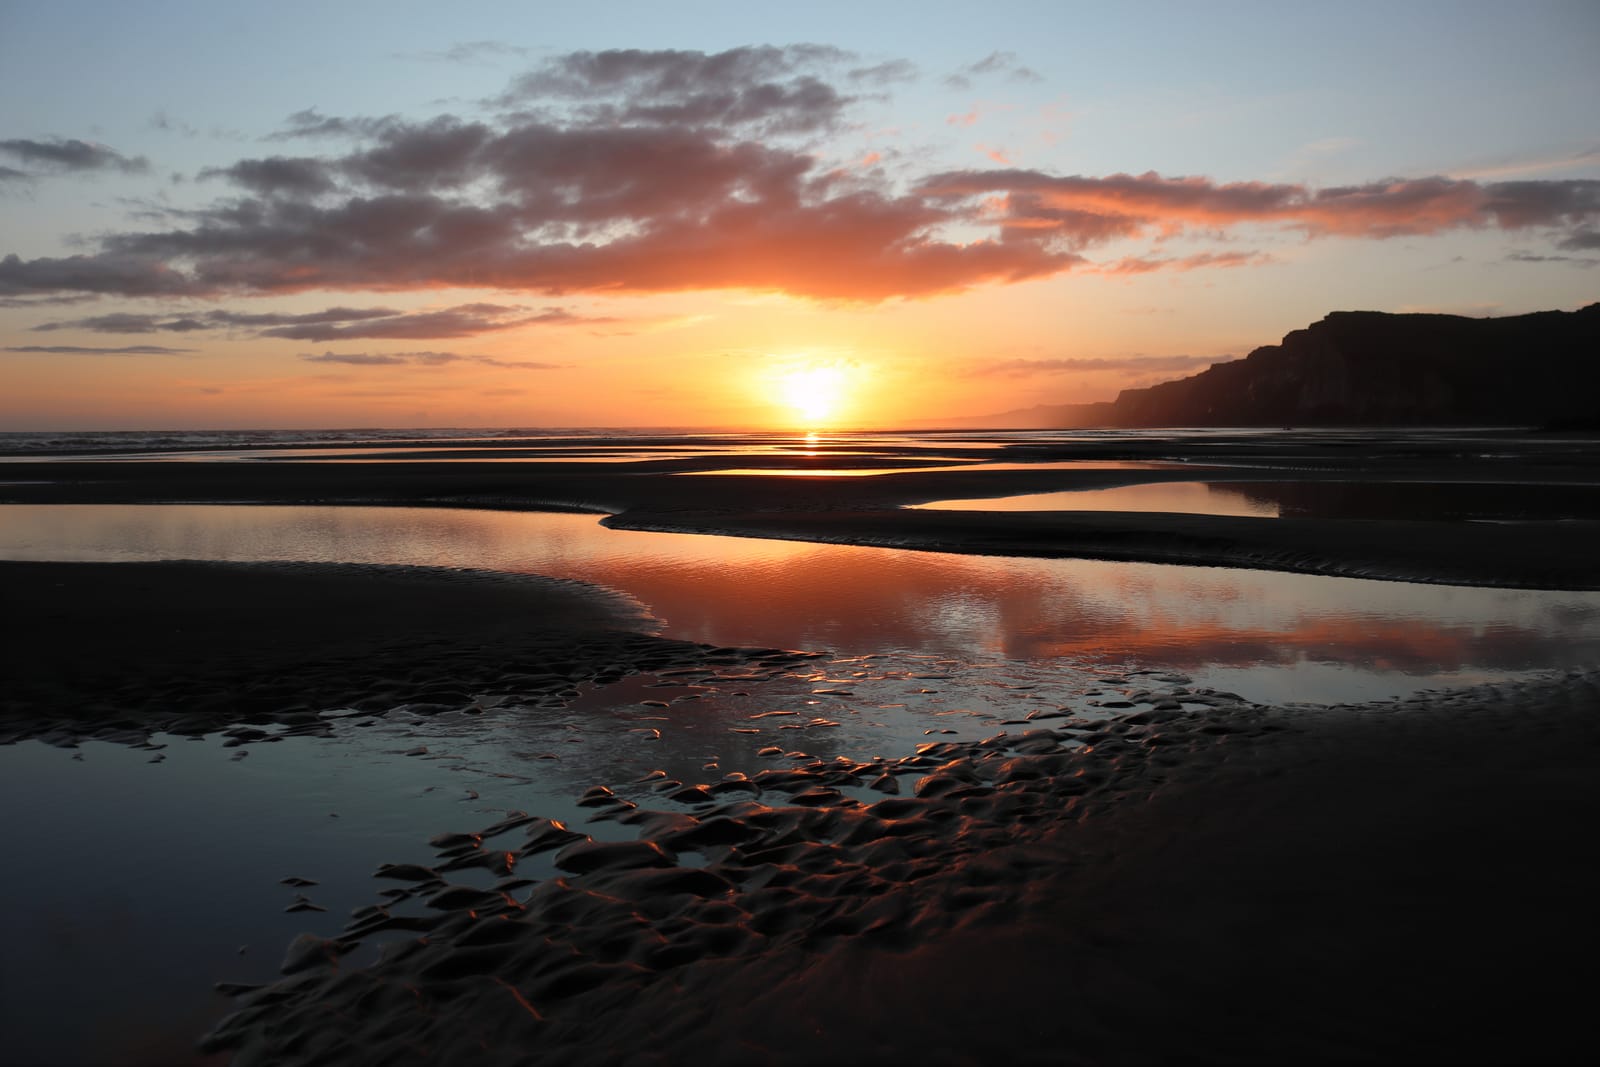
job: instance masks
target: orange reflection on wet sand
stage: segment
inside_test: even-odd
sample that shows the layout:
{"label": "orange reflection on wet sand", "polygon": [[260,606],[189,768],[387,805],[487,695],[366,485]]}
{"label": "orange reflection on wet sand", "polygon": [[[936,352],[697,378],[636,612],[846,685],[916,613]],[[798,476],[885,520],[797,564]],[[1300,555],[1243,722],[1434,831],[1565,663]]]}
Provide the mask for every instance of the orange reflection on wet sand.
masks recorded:
{"label": "orange reflection on wet sand", "polygon": [[169,506],[103,506],[0,508],[0,557],[31,559],[200,559],[329,561],[461,567],[540,574],[597,584],[638,600],[671,637],[710,642],[832,650],[847,654],[893,651],[1025,659],[1136,659],[1173,664],[1275,664],[1304,659],[1418,672],[1469,666],[1516,669],[1589,661],[1600,651],[1600,595],[1410,585],[1268,572],[1096,561],[1000,558],[704,535],[610,530],[589,515],[404,508]]}

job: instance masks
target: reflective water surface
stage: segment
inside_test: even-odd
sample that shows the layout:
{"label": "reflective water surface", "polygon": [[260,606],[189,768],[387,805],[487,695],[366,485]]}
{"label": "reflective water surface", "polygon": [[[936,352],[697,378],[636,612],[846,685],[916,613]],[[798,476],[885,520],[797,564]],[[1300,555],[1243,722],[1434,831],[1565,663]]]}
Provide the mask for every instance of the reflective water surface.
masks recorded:
{"label": "reflective water surface", "polygon": [[1600,518],[1600,486],[1463,482],[1303,481],[1174,481],[1099,489],[1069,490],[998,497],[935,501],[916,506],[934,510],[1163,512],[1279,518],[1287,516],[1341,519],[1394,519],[1436,521],[1508,521]]}
{"label": "reflective water surface", "polygon": [[1106,664],[1177,668],[1260,701],[1365,699],[1404,694],[1420,686],[1481,677],[1483,672],[1529,670],[1592,661],[1600,650],[1600,594],[1432,586],[1242,570],[1096,561],[999,558],[793,542],[611,530],[589,515],[411,508],[84,505],[50,506],[0,506],[0,558],[47,560],[292,560],[453,566],[541,574],[590,582],[632,596],[660,621],[665,635],[718,644],[777,646],[854,655],[897,651],[971,658],[994,657],[1095,670]]}

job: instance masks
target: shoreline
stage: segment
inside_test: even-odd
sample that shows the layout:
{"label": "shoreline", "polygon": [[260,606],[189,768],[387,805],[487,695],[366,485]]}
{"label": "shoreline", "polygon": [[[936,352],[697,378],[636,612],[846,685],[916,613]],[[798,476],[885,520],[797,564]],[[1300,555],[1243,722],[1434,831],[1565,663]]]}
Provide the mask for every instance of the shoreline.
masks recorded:
{"label": "shoreline", "polygon": [[[655,812],[592,791],[597,815],[639,827],[638,843],[593,844],[574,828],[526,815],[446,840],[436,867],[385,872],[383,903],[357,912],[343,940],[303,939],[290,948],[284,979],[261,990],[235,990],[238,1010],[203,1042],[249,1063],[422,1063],[469,1055],[486,1064],[523,1062],[531,1052],[575,1063],[1142,1062],[1178,1057],[1208,1061],[1579,1061],[1589,1048],[1581,967],[1600,939],[1588,918],[1600,855],[1587,830],[1600,811],[1600,671],[1373,704],[1288,711],[1229,703],[1163,714],[1156,706],[1106,722],[1072,722],[979,742],[924,745],[916,756],[844,767],[794,754],[740,788]],[[556,875],[489,891],[451,883],[449,872],[497,855],[510,865],[554,853]],[[343,972],[336,961],[363,937],[398,924],[423,936],[393,944],[373,968]],[[904,787],[870,806],[840,795],[836,786],[887,774]],[[429,901],[426,918],[400,920],[407,899]]]}
{"label": "shoreline", "polygon": [[[1589,914],[1600,880],[1591,829],[1600,812],[1600,668],[1371,704],[1267,707],[1171,680],[1111,679],[1110,720],[1062,709],[983,740],[935,741],[888,757],[823,759],[771,746],[746,765],[594,785],[577,803],[608,830],[520,813],[436,836],[433,865],[384,869],[342,935],[294,941],[279,980],[262,989],[228,988],[237,1010],[204,1040],[239,1063],[523,1063],[532,1055],[569,1062],[642,1063],[1320,1061],[1579,1061],[1588,1055],[1586,986],[1571,978],[1600,944]],[[302,564],[0,562],[0,580],[27,612],[22,635],[7,646],[0,743],[32,738],[68,747],[87,736],[140,747],[153,731],[225,736],[224,748],[327,731],[326,709],[553,707],[637,673],[679,675],[726,663],[753,692],[809,654],[713,646],[656,637],[640,605],[582,582],[432,568]],[[1591,521],[1515,525],[1157,514],[910,511],[901,506],[982,486],[986,492],[1198,479],[1206,470],[931,471],[862,478],[726,477],[499,464],[77,463],[28,466],[82,481],[0,486],[2,498],[36,503],[188,501],[547,509],[555,499],[605,515],[604,526],[999,555],[1082,556],[1521,588],[1600,589]],[[372,968],[340,969],[339,960],[366,938],[390,943]],[[1461,463],[1421,468],[1464,479]],[[1282,479],[1282,469],[1260,468],[1242,478]]]}
{"label": "shoreline", "polygon": [[[1600,519],[1488,522],[1296,517],[1262,518],[1180,513],[985,511],[977,500],[971,510],[917,510],[908,506],[938,500],[1200,480],[1281,481],[1286,471],[1272,466],[1227,469],[1205,465],[1227,456],[1201,453],[1189,469],[945,470],[854,476],[719,475],[638,469],[633,464],[380,463],[90,462],[0,465],[0,504],[190,504],[424,507],[593,513],[617,529],[755,537],[986,555],[1078,558],[1245,568],[1414,582],[1538,589],[1600,590],[1600,560],[1591,549],[1600,537]],[[1292,472],[1298,480],[1392,482],[1410,477],[1469,483],[1486,476],[1460,461],[1378,470],[1371,455],[1356,465]],[[1588,467],[1537,467],[1496,472],[1495,477],[1523,475],[1555,485],[1585,486],[1593,476]]]}
{"label": "shoreline", "polygon": [[706,516],[627,512],[601,520],[614,529],[723,535],[980,555],[1080,559],[1237,568],[1418,583],[1504,588],[1589,591],[1600,589],[1600,561],[1591,548],[1600,534],[1600,522],[1549,524],[1440,523],[1370,520],[1354,523],[1335,520],[1217,516],[1167,513],[928,511],[901,509],[890,511],[741,513]]}

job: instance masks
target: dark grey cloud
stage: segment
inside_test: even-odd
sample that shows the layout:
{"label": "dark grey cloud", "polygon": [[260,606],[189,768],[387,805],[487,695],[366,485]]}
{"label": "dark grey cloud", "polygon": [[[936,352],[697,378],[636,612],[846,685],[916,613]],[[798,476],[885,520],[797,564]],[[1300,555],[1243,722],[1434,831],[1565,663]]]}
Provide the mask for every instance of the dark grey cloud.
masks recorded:
{"label": "dark grey cloud", "polygon": [[506,360],[492,357],[441,351],[429,351],[386,353],[338,353],[326,351],[319,354],[309,353],[301,354],[299,358],[307,362],[359,366],[417,366],[436,367],[454,364],[467,363],[519,370],[545,370],[566,369],[567,365],[535,361]]}
{"label": "dark grey cloud", "polygon": [[569,324],[579,318],[557,308],[533,315],[520,314],[520,309],[488,304],[469,304],[432,312],[421,312],[357,322],[298,323],[261,330],[262,336],[308,341],[335,341],[343,339],[442,339],[466,337],[536,324]]}
{"label": "dark grey cloud", "polygon": [[307,341],[330,341],[344,339],[438,339],[464,337],[533,325],[558,326],[610,322],[607,318],[582,316],[557,306],[535,311],[519,306],[473,303],[436,311],[405,312],[390,308],[358,308],[336,307],[309,313],[251,313],[215,310],[184,314],[115,313],[43,323],[31,328],[38,333],[66,330],[129,334],[164,332],[243,331],[258,336]]}
{"label": "dark grey cloud", "polygon": [[143,157],[128,157],[104,145],[75,139],[51,138],[47,140],[14,139],[0,140],[0,151],[19,160],[25,165],[47,172],[83,172],[99,170],[114,170],[126,173],[148,172],[149,162]]}
{"label": "dark grey cloud", "polygon": [[96,301],[98,297],[91,294],[67,294],[69,295],[16,297],[0,297],[0,308],[31,308],[67,306]]}
{"label": "dark grey cloud", "polygon": [[19,182],[31,180],[31,175],[26,172],[9,167],[0,165],[0,182],[13,181]]}
{"label": "dark grey cloud", "polygon": [[245,313],[225,311],[214,311],[206,314],[206,320],[218,326],[259,328],[358,322],[380,319],[405,318],[405,312],[389,308],[361,308],[333,307],[318,312],[302,313]]}
{"label": "dark grey cloud", "polygon": [[1556,244],[1559,248],[1569,251],[1586,251],[1600,249],[1600,229],[1592,230],[1575,230]]}
{"label": "dark grey cloud", "polygon": [[372,148],[345,157],[339,164],[342,170],[355,179],[376,187],[417,192],[461,186],[479,175],[479,155],[496,136],[486,124],[463,122],[451,116],[441,116],[429,122],[389,124],[375,135],[378,143]]}
{"label": "dark grey cloud", "polygon": [[5,351],[24,353],[79,355],[175,355],[192,353],[198,350],[186,348],[177,348],[155,345],[141,345],[114,347],[70,346],[47,346],[29,345],[27,346],[6,346]]}
{"label": "dark grey cloud", "polygon": [[549,60],[519,77],[497,102],[510,108],[532,101],[567,100],[586,121],[685,125],[758,126],[767,134],[817,131],[834,125],[850,101],[819,76],[828,67],[854,58],[849,52],[821,45],[747,46],[710,54],[698,51],[627,49],[572,53]]}
{"label": "dark grey cloud", "polygon": [[183,332],[210,329],[209,325],[199,319],[191,317],[178,317],[141,313],[125,313],[119,312],[68,320],[42,323],[30,328],[35,332],[50,332],[67,329],[106,333],[124,333]]}
{"label": "dark grey cloud", "polygon": [[333,191],[338,187],[324,161],[306,157],[270,157],[262,159],[245,159],[229,166],[202,169],[196,176],[201,179],[222,177],[261,196],[285,195],[298,196],[312,196]]}
{"label": "dark grey cloud", "polygon": [[1182,372],[1227,361],[1227,357],[1183,355],[1145,356],[1047,359],[1043,360],[1015,359],[985,364],[969,370],[966,376],[1018,378],[1060,374],[1095,372]]}
{"label": "dark grey cloud", "polygon": [[109,294],[128,296],[174,296],[192,293],[196,287],[193,280],[157,258],[146,256],[123,256],[110,250],[92,256],[48,257],[24,261],[12,253],[0,260],[0,296],[16,296],[66,292]]}
{"label": "dark grey cloud", "polygon": [[289,115],[285,120],[285,128],[268,136],[266,140],[287,140],[297,138],[362,138],[377,135],[389,124],[399,121],[394,115],[376,118],[328,116],[321,113],[315,108],[307,108]]}

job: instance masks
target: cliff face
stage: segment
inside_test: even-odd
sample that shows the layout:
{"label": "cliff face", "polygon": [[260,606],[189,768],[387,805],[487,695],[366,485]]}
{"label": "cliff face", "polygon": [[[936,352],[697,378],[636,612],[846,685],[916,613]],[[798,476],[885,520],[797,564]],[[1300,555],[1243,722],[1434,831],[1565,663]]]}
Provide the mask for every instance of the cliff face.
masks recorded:
{"label": "cliff face", "polygon": [[1280,344],[1258,348],[1243,359],[1217,365],[1189,378],[1122,392],[1112,406],[1107,423],[1118,426],[1435,425],[1537,425],[1593,419],[1600,404],[1600,302],[1571,313],[1555,311],[1495,319],[1477,319],[1446,315],[1336,312],[1309,327],[1289,333]]}

